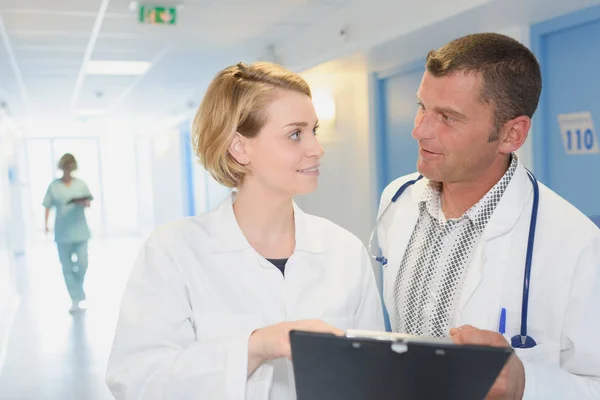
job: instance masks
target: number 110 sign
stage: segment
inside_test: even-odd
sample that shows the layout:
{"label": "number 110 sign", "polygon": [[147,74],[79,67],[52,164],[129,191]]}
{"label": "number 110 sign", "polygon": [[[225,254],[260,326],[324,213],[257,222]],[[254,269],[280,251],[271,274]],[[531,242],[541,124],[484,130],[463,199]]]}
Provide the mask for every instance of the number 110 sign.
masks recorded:
{"label": "number 110 sign", "polygon": [[594,127],[590,112],[577,112],[579,113],[561,114],[557,115],[566,154],[570,155],[593,154],[600,153],[600,149],[598,143],[598,139]]}

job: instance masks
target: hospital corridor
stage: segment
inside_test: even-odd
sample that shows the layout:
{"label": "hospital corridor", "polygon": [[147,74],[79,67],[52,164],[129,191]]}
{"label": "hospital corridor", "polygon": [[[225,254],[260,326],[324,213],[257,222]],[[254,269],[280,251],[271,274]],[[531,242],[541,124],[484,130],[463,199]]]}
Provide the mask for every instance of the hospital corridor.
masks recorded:
{"label": "hospital corridor", "polygon": [[589,317],[600,310],[600,135],[594,124],[600,123],[600,0],[0,0],[0,400],[233,400],[600,399],[600,343],[600,321]]}
{"label": "hospital corridor", "polygon": [[27,261],[22,258],[17,260],[18,270],[17,281],[20,297],[19,312],[15,315],[3,360],[3,373],[0,379],[0,386],[3,399],[111,399],[110,394],[104,382],[105,366],[112,341],[119,305],[119,295],[122,291],[140,245],[140,238],[123,238],[95,241],[90,248],[90,258],[94,260],[87,276],[88,311],[72,315],[65,312],[69,306],[68,296],[64,289],[64,281],[56,271],[60,270],[55,247],[50,241],[37,245],[30,250]]}

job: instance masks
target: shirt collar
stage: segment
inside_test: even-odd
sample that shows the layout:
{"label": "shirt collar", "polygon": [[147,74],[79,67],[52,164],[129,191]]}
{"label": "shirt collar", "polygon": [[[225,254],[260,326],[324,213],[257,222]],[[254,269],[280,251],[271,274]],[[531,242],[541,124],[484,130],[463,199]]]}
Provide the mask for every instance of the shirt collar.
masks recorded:
{"label": "shirt collar", "polygon": [[[235,197],[235,193],[232,193],[223,200],[220,205],[206,216],[210,219],[209,225],[214,228],[213,236],[214,240],[212,246],[213,252],[218,253],[239,251],[251,248],[251,246],[247,240],[237,222],[233,209],[233,204]],[[318,226],[314,226],[311,216],[305,213],[293,202],[295,230],[295,241],[296,239],[295,251],[303,251],[313,253],[324,253],[324,239],[322,229]]]}
{"label": "shirt collar", "polygon": [[[456,220],[460,220],[466,217],[473,223],[480,233],[482,233],[489,220],[517,169],[518,161],[516,154],[511,154],[511,162],[508,169],[503,176],[476,204],[466,211],[464,215]],[[431,217],[441,223],[446,221],[441,209],[441,200],[440,195],[441,183],[427,180],[420,194],[420,198],[419,202],[421,211],[427,211]]]}
{"label": "shirt collar", "polygon": [[511,162],[508,169],[500,180],[488,191],[484,197],[467,211],[466,214],[473,223],[480,233],[482,233],[486,226],[492,214],[496,208],[514,175],[518,164],[518,160],[516,155],[511,155]]}

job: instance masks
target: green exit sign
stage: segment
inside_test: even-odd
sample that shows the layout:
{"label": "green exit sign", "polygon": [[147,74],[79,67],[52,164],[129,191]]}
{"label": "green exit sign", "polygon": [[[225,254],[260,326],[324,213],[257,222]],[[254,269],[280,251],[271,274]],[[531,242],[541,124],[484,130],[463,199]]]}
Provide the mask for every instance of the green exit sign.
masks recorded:
{"label": "green exit sign", "polygon": [[161,24],[174,25],[176,22],[176,7],[172,6],[155,6],[141,5],[139,8],[139,21],[143,23],[152,24]]}

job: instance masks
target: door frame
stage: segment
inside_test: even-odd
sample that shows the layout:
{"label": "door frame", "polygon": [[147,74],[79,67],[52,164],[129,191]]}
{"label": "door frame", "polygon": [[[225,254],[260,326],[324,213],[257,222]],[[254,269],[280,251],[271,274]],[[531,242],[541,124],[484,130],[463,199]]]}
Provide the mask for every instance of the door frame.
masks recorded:
{"label": "door frame", "polygon": [[415,72],[424,69],[426,59],[422,58],[417,60],[403,64],[393,68],[374,73],[375,88],[376,92],[374,97],[375,101],[375,139],[377,178],[377,185],[378,195],[381,195],[387,184],[391,182],[387,165],[387,155],[385,150],[387,146],[387,118],[388,118],[385,88],[388,79]]}
{"label": "door frame", "polygon": [[[378,205],[381,194],[387,185],[391,182],[387,165],[387,154],[385,150],[387,146],[387,121],[388,117],[386,95],[385,90],[388,79],[415,72],[419,70],[424,70],[425,58],[403,64],[393,68],[372,73],[372,82],[374,82],[374,96],[373,94],[374,108],[375,150],[375,161],[377,188],[377,196],[375,204]],[[380,290],[380,299],[383,310],[385,327],[386,331],[392,331],[390,321],[389,314],[385,307],[385,302],[383,296],[383,266],[379,263],[377,263],[378,286]]]}
{"label": "door frame", "polygon": [[545,138],[545,134],[548,130],[546,125],[548,118],[546,107],[546,95],[543,84],[547,76],[547,65],[545,61],[545,39],[548,35],[590,23],[600,21],[600,6],[596,5],[535,24],[530,27],[530,39],[531,49],[538,61],[540,65],[542,77],[542,91],[537,110],[532,119],[532,145],[533,163],[534,171],[538,180],[547,183],[548,176],[548,143]]}

